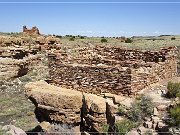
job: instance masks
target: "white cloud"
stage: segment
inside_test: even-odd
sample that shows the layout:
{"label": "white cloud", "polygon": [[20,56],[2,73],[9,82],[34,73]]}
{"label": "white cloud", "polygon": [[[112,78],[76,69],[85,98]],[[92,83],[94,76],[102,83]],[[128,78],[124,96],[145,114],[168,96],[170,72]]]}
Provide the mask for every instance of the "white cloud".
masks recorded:
{"label": "white cloud", "polygon": [[159,34],[163,32],[155,31],[154,34]]}
{"label": "white cloud", "polygon": [[87,30],[86,33],[93,33],[93,31],[91,30]]}

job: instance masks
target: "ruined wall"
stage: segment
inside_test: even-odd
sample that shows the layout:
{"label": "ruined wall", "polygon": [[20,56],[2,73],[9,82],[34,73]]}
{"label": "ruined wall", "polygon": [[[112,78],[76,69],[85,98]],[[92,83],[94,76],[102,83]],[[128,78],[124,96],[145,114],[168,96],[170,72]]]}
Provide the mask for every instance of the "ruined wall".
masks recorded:
{"label": "ruined wall", "polygon": [[97,94],[103,92],[109,92],[115,94],[120,94],[131,95],[153,83],[157,82],[160,80],[170,78],[176,75],[177,71],[176,54],[176,48],[171,47],[162,49],[159,51],[149,51],[131,50],[125,49],[118,47],[110,47],[98,46],[92,49],[84,48],[80,50],[78,56],[72,56],[69,54],[62,52],[58,52],[49,54],[49,61],[50,75],[53,84],[73,88],[78,90]]}
{"label": "ruined wall", "polygon": [[138,91],[150,85],[151,84],[159,82],[159,81],[171,78],[177,75],[177,60],[176,56],[167,54],[165,58],[167,59],[163,62],[154,63],[152,62],[148,64],[150,65],[145,65],[145,67],[141,67],[137,69],[133,69],[131,70],[132,76],[132,82],[131,84],[133,92]]}
{"label": "ruined wall", "polygon": [[23,26],[23,33],[30,35],[40,35],[39,29],[35,26],[31,28],[33,29],[27,29],[27,27],[25,26]]}
{"label": "ruined wall", "polygon": [[117,94],[120,92],[121,93],[126,93],[130,90],[131,76],[130,74],[131,72],[127,70],[123,70],[115,67],[96,66],[82,65],[78,65],[58,63],[60,61],[54,60],[57,62],[53,63],[50,63],[50,74],[51,78],[54,78],[53,83],[71,88],[78,89],[78,90],[97,94],[103,92],[109,92]]}
{"label": "ruined wall", "polygon": [[[24,75],[36,65],[41,61],[40,57],[38,54],[38,53],[40,50],[39,45],[32,45],[30,48],[30,44],[29,42],[26,46],[26,42],[24,42],[23,38],[21,39],[13,37],[13,38],[8,36],[7,37],[3,37],[4,40],[3,41],[0,45],[0,79],[9,79],[14,77],[18,77]],[[14,41],[18,41],[19,42],[14,42]],[[1,36],[0,38],[1,40]],[[8,46],[7,44],[8,42]]]}

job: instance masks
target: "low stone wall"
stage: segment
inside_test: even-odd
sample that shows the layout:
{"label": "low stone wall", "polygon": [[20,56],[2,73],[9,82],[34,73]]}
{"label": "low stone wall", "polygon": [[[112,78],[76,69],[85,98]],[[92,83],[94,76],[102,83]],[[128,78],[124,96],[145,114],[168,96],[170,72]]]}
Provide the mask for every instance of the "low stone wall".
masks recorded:
{"label": "low stone wall", "polygon": [[177,74],[177,59],[175,57],[171,57],[171,58],[165,60],[165,62],[152,63],[147,67],[142,67],[135,69],[131,69],[131,87],[132,93],[139,92],[137,91],[141,90],[154,83],[156,83],[162,80],[169,79],[176,76]]}
{"label": "low stone wall", "polygon": [[[9,79],[14,77],[18,77],[24,75],[36,65],[41,61],[40,57],[38,53],[40,50],[39,45],[34,45],[30,48],[29,46],[23,45],[25,46],[15,45],[13,42],[13,45],[9,46],[5,46],[2,44],[0,44],[0,79]],[[14,39],[16,39],[15,37]],[[12,43],[11,41],[10,43]]]}
{"label": "low stone wall", "polygon": [[159,51],[151,51],[129,50],[118,47],[110,47],[99,46],[88,50],[88,48],[82,48],[77,56],[71,56],[71,55],[57,50],[54,52],[49,54],[49,63],[51,82],[56,85],[63,86],[76,89],[81,91],[98,94],[104,92],[109,92],[114,94],[118,94],[133,95],[140,90],[148,86],[153,83],[158,82],[159,80],[171,78],[177,74],[177,51],[175,47],[164,48]]}
{"label": "low stone wall", "polygon": [[31,55],[31,56],[23,58],[24,59],[17,60],[19,59],[5,58],[1,58],[0,56],[0,79],[9,79],[15,77],[19,77],[24,75],[28,73],[27,72],[33,69],[35,65],[36,65],[41,61],[40,56],[36,55]]}

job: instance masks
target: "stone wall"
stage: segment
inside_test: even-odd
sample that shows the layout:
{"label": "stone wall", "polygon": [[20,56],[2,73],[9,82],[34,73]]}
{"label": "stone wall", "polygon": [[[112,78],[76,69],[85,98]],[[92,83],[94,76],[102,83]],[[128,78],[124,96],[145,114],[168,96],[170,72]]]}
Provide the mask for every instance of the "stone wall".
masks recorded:
{"label": "stone wall", "polygon": [[33,29],[27,29],[27,27],[25,26],[23,26],[23,33],[30,35],[40,35],[39,29],[35,26],[31,28]]}
{"label": "stone wall", "polygon": [[[39,45],[31,45],[31,43],[29,42],[24,42],[26,41],[21,38],[17,38],[13,37],[6,36],[8,37],[3,37],[3,41],[0,45],[0,80],[23,76],[23,75],[27,74],[27,72],[33,69],[35,65],[41,61],[40,56],[38,53],[40,50],[40,49]],[[1,36],[0,39],[2,39]]]}
{"label": "stone wall", "polygon": [[53,84],[75,89],[91,93],[99,94],[103,92],[109,92],[115,94],[119,94],[132,95],[153,83],[157,82],[163,79],[171,78],[177,74],[177,51],[175,47],[164,48],[158,51],[147,51],[127,49],[119,47],[113,47],[97,46],[94,48],[83,48],[79,50],[77,55],[73,56],[68,53],[62,52],[61,50],[57,50],[49,54],[49,60],[50,76]]}

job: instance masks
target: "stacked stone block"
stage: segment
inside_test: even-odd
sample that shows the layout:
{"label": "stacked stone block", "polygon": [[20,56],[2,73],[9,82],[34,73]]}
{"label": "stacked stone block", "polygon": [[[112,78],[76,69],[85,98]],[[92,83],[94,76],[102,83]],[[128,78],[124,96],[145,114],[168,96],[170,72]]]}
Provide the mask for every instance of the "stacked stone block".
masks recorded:
{"label": "stacked stone block", "polygon": [[150,51],[138,50],[126,49],[119,47],[113,47],[97,46],[94,48],[83,48],[79,50],[79,55],[75,56],[60,51],[56,51],[49,54],[49,63],[51,82],[53,84],[70,88],[76,89],[80,91],[97,94],[107,92],[114,94],[134,95],[139,91],[153,83],[155,83],[161,80],[171,78],[177,75],[177,51],[175,47],[164,48],[158,51]]}

